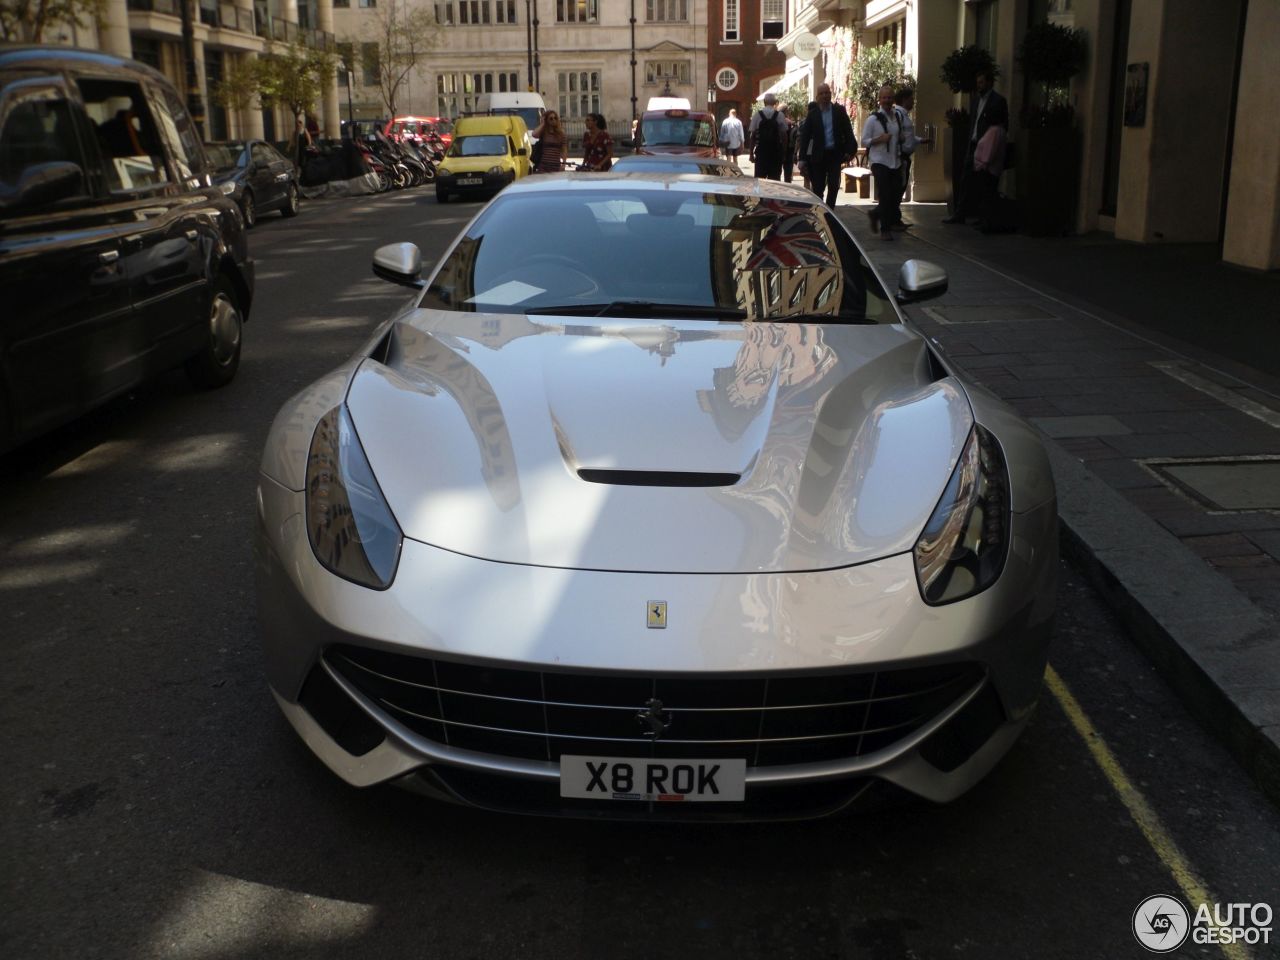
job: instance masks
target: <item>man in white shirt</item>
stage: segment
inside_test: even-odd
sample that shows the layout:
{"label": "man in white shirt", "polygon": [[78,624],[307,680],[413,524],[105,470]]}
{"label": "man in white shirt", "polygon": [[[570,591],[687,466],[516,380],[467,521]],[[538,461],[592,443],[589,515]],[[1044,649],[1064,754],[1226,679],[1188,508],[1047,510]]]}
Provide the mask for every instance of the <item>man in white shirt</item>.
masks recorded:
{"label": "man in white shirt", "polygon": [[921,138],[916,135],[913,122],[910,115],[914,107],[914,89],[907,87],[896,92],[894,96],[895,109],[901,128],[901,159],[897,208],[899,217],[896,223],[890,225],[892,229],[905,229],[909,225],[901,218],[901,202],[909,185],[912,156],[919,145],[932,142],[931,138]]}
{"label": "man in white shirt", "polygon": [[721,126],[719,139],[726,156],[737,167],[739,162],[738,158],[744,143],[744,128],[736,113],[736,109],[731,109]]}
{"label": "man in white shirt", "polygon": [[987,198],[983,196],[982,181],[974,177],[974,156],[977,145],[990,127],[997,124],[1007,130],[1009,122],[1008,104],[1004,97],[993,89],[994,78],[986,70],[976,73],[976,88],[970,106],[971,123],[970,136],[962,175],[959,182],[953,181],[954,213],[941,222],[945,224],[963,224],[967,217],[981,213],[980,207]]}
{"label": "man in white shirt", "polygon": [[879,109],[870,115],[864,125],[861,142],[866,147],[879,204],[869,213],[873,230],[878,230],[881,240],[892,240],[891,227],[901,219],[899,208],[902,192],[900,187],[901,143],[902,130],[899,114],[895,107],[893,86],[885,84],[878,93]]}

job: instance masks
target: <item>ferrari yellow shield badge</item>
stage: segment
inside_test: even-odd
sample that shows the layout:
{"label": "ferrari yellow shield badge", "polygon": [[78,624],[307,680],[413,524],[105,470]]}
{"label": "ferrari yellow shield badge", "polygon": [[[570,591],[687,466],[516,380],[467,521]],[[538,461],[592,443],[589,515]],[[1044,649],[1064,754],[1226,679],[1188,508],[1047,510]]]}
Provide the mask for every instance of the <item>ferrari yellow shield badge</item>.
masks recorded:
{"label": "ferrari yellow shield badge", "polygon": [[663,601],[652,601],[647,604],[647,626],[652,629],[664,629],[667,625],[667,602]]}

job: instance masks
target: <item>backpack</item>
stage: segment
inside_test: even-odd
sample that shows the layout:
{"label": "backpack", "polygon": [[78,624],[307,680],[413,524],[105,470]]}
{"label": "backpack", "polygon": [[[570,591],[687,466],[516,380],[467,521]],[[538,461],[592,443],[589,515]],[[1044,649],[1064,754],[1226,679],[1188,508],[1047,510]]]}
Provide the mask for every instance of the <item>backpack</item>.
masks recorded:
{"label": "backpack", "polygon": [[758,113],[759,120],[756,132],[756,146],[757,152],[763,152],[768,155],[781,155],[781,134],[778,123],[779,115],[775,112],[773,118],[766,118],[762,113]]}

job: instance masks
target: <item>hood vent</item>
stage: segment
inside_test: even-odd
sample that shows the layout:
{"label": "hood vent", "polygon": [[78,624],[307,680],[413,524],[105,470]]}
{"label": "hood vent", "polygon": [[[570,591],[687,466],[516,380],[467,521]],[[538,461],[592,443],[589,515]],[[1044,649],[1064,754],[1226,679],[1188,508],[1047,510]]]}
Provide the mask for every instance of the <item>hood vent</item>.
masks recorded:
{"label": "hood vent", "polygon": [[741,474],[727,473],[628,470],[595,469],[579,469],[578,476],[583,480],[593,483],[620,485],[664,487],[731,487],[740,480]]}

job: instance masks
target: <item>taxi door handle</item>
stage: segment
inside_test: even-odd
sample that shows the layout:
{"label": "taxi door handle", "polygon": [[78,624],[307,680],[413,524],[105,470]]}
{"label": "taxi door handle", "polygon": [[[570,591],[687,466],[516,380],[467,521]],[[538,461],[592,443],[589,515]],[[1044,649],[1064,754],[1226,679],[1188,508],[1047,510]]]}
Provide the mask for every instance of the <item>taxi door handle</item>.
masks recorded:
{"label": "taxi door handle", "polygon": [[193,243],[197,241],[199,235],[197,230],[193,229],[190,229],[185,232],[185,236],[188,241]]}
{"label": "taxi door handle", "polygon": [[114,263],[120,259],[120,252],[117,250],[108,250],[99,253],[99,259],[100,263],[105,264],[109,264]]}

